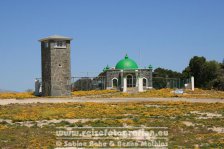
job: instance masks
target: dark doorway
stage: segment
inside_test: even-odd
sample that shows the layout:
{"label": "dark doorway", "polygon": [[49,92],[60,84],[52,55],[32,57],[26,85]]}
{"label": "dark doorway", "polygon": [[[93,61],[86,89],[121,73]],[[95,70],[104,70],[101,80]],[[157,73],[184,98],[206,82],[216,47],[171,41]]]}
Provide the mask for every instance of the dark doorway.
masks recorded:
{"label": "dark doorway", "polygon": [[145,78],[143,78],[143,87],[147,87],[147,79]]}
{"label": "dark doorway", "polygon": [[113,88],[117,88],[118,84],[118,81],[115,77],[112,81],[113,84]]}
{"label": "dark doorway", "polygon": [[133,82],[133,76],[131,75],[127,75],[127,87],[134,87]]}

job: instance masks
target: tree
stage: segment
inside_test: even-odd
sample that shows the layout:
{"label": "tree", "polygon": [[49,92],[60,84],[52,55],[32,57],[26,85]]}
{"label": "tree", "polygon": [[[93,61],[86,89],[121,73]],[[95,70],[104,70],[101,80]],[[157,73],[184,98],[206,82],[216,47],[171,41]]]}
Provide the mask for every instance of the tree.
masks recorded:
{"label": "tree", "polygon": [[206,61],[205,57],[201,57],[195,56],[192,58],[191,59],[189,63],[190,75],[195,77],[195,86],[198,87],[204,87],[205,83],[204,85],[204,76],[203,78],[204,73],[202,72],[206,69],[204,68],[205,66]]}
{"label": "tree", "polygon": [[203,86],[210,89],[213,88],[213,84],[212,86],[211,83],[214,79],[217,79],[219,71],[220,71],[220,67],[219,63],[218,63],[215,61],[208,61],[207,63],[206,61],[203,72],[203,77],[204,83],[205,85]]}
{"label": "tree", "polygon": [[167,78],[177,78],[184,79],[182,80],[188,79],[192,76],[194,76],[195,80],[195,87],[207,89],[211,89],[224,90],[224,62],[220,63],[216,61],[207,61],[205,57],[194,56],[194,57],[190,59],[189,66],[186,67],[182,72],[183,73],[176,72],[168,69],[160,68],[155,69],[153,75],[153,84],[154,88],[163,88],[168,87],[169,79]]}
{"label": "tree", "polygon": [[189,76],[194,76],[195,80],[195,87],[201,88],[205,88],[209,89],[214,88],[214,84],[218,84],[216,83],[221,81],[219,80],[214,81],[216,80],[221,73],[220,74],[220,69],[221,67],[219,63],[215,61],[206,61],[205,57],[201,57],[195,56],[192,58],[191,59],[189,63],[189,66],[185,68],[182,74],[185,78],[189,78]]}
{"label": "tree", "polygon": [[153,73],[154,76],[160,77],[164,77],[165,79],[165,77],[172,78],[181,78],[182,76],[182,74],[178,72],[171,70],[162,68],[158,67],[160,68],[155,69]]}
{"label": "tree", "polygon": [[[180,79],[178,78],[182,78],[182,74],[178,72],[171,70],[162,68],[158,68],[154,70],[153,75],[153,87],[157,89],[159,89],[169,87],[168,85],[170,81],[179,81]],[[175,84],[179,84],[180,83],[176,82]]]}
{"label": "tree", "polygon": [[224,91],[224,64],[220,64],[219,66],[220,66],[217,74],[217,78],[216,78],[210,82],[210,87],[211,85],[213,89],[222,90]]}
{"label": "tree", "polygon": [[186,79],[191,77],[190,68],[189,66],[185,68],[182,72],[182,77]]}

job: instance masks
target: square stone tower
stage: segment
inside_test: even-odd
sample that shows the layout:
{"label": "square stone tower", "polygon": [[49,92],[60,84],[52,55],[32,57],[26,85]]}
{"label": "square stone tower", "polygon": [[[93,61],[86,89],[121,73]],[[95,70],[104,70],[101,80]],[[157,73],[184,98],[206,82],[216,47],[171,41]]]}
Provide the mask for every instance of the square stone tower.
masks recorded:
{"label": "square stone tower", "polygon": [[41,43],[41,53],[42,73],[42,96],[67,96],[71,95],[71,73],[70,52],[70,42],[72,38],[55,35],[54,36],[50,36],[39,40]]}

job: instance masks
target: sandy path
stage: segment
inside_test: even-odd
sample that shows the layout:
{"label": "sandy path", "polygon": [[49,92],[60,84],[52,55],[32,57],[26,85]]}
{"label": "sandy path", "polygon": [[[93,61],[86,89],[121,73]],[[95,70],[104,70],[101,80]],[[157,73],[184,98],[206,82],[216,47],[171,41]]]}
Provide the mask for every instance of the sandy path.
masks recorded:
{"label": "sandy path", "polygon": [[214,103],[218,102],[220,103],[224,103],[224,99],[198,99],[180,98],[34,98],[32,99],[0,99],[0,105],[14,104],[16,103],[20,104],[37,103],[58,103],[77,102],[81,102],[79,103],[86,102],[97,102],[102,103],[119,102],[141,102],[160,101],[178,101],[195,102],[210,103]]}

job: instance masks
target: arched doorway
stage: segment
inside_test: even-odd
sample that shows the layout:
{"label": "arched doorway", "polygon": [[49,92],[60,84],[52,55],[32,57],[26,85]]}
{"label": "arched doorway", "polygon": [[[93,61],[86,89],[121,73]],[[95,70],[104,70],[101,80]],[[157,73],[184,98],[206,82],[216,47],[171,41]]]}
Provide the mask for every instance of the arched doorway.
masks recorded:
{"label": "arched doorway", "polygon": [[133,82],[134,84],[133,77],[133,76],[129,74],[128,76],[127,74],[127,87],[134,87]]}
{"label": "arched doorway", "polygon": [[117,78],[113,78],[112,81],[112,86],[113,88],[117,88],[118,86],[118,79]]}
{"label": "arched doorway", "polygon": [[147,79],[145,78],[143,78],[143,87],[147,87]]}

